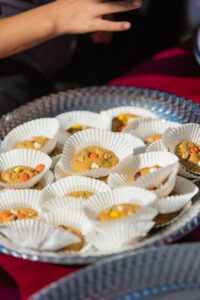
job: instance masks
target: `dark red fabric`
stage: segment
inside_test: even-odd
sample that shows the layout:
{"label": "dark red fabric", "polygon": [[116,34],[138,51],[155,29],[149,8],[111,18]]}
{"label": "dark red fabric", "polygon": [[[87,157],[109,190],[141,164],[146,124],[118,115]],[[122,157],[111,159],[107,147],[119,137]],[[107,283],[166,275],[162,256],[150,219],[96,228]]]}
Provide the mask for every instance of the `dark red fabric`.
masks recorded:
{"label": "dark red fabric", "polygon": [[[110,85],[124,85],[151,88],[169,92],[192,100],[195,102],[200,103],[200,68],[195,61],[191,52],[186,45],[180,47],[174,48],[156,55],[151,59],[122,77],[113,81]],[[15,281],[19,290],[21,300],[25,300],[32,294],[55,280],[79,269],[74,267],[53,265],[42,263],[28,261],[10,257],[6,255],[0,254],[0,265]],[[200,229],[197,229],[181,241],[196,241],[200,239]],[[10,294],[5,297],[5,283],[4,285],[4,289],[1,287],[3,280],[0,280],[0,299],[4,299],[9,300]],[[17,300],[17,294],[16,299],[13,297],[12,300]],[[13,288],[13,295],[14,295],[14,286]],[[8,285],[10,290],[12,288]],[[1,277],[4,276],[0,274]]]}
{"label": "dark red fabric", "polygon": [[111,82],[111,85],[123,85],[141,87],[150,88],[168,92],[193,100],[195,102],[200,103],[200,68],[196,62],[192,53],[188,45],[182,46],[165,51],[156,55],[151,59],[143,64],[135,68],[131,71],[123,76]]}

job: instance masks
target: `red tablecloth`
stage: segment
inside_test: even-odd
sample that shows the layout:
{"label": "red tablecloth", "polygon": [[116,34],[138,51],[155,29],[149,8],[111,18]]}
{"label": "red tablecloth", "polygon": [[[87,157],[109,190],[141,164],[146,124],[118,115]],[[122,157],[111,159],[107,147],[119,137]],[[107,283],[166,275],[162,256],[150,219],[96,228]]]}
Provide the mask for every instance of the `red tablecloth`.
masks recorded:
{"label": "red tablecloth", "polygon": [[[115,80],[110,85],[125,85],[150,88],[165,91],[176,94],[176,95],[185,97],[194,101],[200,104],[200,68],[195,61],[191,52],[186,45],[168,50],[154,56],[153,58],[122,77]],[[51,282],[68,274],[77,270],[78,268],[72,267],[53,265],[42,263],[28,261],[14,258],[1,254],[0,257],[0,265],[4,271],[8,273],[11,277],[10,279],[4,272],[0,273],[0,299],[4,300],[26,300],[30,295]],[[200,232],[198,228],[183,240],[191,241],[200,240]]]}

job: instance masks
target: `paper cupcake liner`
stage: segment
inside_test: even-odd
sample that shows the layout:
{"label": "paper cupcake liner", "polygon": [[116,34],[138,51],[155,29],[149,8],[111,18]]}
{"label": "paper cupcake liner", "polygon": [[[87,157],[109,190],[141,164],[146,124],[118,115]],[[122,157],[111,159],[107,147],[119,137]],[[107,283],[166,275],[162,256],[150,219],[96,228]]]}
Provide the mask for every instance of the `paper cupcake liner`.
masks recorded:
{"label": "paper cupcake liner", "polygon": [[176,166],[172,165],[161,169],[154,173],[149,174],[145,176],[143,176],[137,179],[137,181],[133,182],[129,182],[129,177],[131,176],[116,173],[110,174],[108,178],[108,185],[112,188],[117,188],[125,186],[137,186],[146,189],[150,189],[148,190],[154,189],[153,192],[157,194],[158,197],[163,197],[167,195],[172,191],[175,184],[177,174],[178,170],[178,163]]}
{"label": "paper cupcake liner", "polygon": [[179,195],[171,196],[170,196],[156,200],[154,206],[158,211],[160,214],[173,213],[179,211],[184,208],[186,204],[197,194],[199,190],[197,186],[192,182],[182,177],[178,176],[176,180],[176,183],[174,189],[172,190],[178,194]]}
{"label": "paper cupcake liner", "polygon": [[44,188],[53,183],[54,179],[54,176],[52,172],[51,171],[47,171],[44,175],[39,182],[40,182],[43,187]]}
{"label": "paper cupcake liner", "polygon": [[40,191],[28,189],[23,189],[25,190],[9,190],[5,191],[2,193],[0,193],[0,210],[16,208],[17,207],[27,208],[31,208],[35,210],[40,214],[41,213],[40,200]]}
{"label": "paper cupcake liner", "polygon": [[42,251],[44,250],[53,251],[57,251],[71,244],[79,242],[80,239],[75,235],[69,232],[55,228],[49,226],[43,222],[39,221],[27,220],[18,221],[4,224],[5,225],[0,228],[0,232],[6,236],[10,240],[15,244],[23,248],[29,248]]}
{"label": "paper cupcake liner", "polygon": [[46,224],[53,226],[57,226],[62,225],[72,227],[76,229],[82,233],[84,235],[85,235],[91,231],[93,227],[81,209],[74,209],[74,207],[73,203],[68,202],[68,206],[63,208],[57,209],[52,212],[46,213],[42,215],[41,220],[45,221]]}
{"label": "paper cupcake liner", "polygon": [[112,169],[112,174],[109,176],[108,183],[110,183],[110,178],[112,178],[114,173],[121,174],[121,175],[134,176],[137,171],[142,168],[149,167],[153,167],[154,165],[158,165],[162,168],[159,169],[155,172],[148,174],[142,177],[144,178],[151,175],[152,177],[158,172],[158,170],[161,175],[163,171],[164,172],[166,167],[172,168],[172,170],[177,168],[178,161],[178,157],[172,153],[159,151],[161,152],[153,152],[145,153],[134,156],[129,156],[120,162],[117,166]]}
{"label": "paper cupcake liner", "polygon": [[161,140],[157,141],[156,141],[152,143],[148,146],[147,145],[146,152],[164,151],[168,151],[167,148],[166,148]]}
{"label": "paper cupcake liner", "polygon": [[[37,184],[30,189],[39,190],[39,191],[41,190],[47,186],[47,185],[51,184],[54,180],[54,176],[52,172],[51,171],[47,171],[40,181],[37,183],[41,185],[39,187],[37,187]],[[9,190],[13,190],[12,188],[8,188],[0,187],[0,191],[5,192],[3,191]]]}
{"label": "paper cupcake liner", "polygon": [[147,235],[148,231],[153,227],[154,223],[154,222],[150,221],[144,222],[140,222],[133,220],[129,220],[128,222],[126,221],[120,221],[116,224],[112,224],[107,228],[103,230],[97,231],[99,232],[94,232],[88,235],[88,241],[99,251],[109,251],[114,252],[120,249],[122,249],[132,244],[137,243],[138,239]]}
{"label": "paper cupcake liner", "polygon": [[54,170],[54,176],[56,181],[57,181],[66,177],[71,176],[72,175],[69,175],[67,176],[67,172],[63,171],[63,169],[61,167],[59,162],[58,162],[55,167]]}
{"label": "paper cupcake liner", "polygon": [[1,171],[12,167],[19,166],[26,166],[34,168],[38,165],[40,164],[44,164],[45,165],[45,169],[37,175],[32,178],[33,179],[28,180],[25,182],[13,184],[7,184],[0,181],[0,186],[8,188],[18,189],[23,188],[30,188],[40,181],[50,167],[52,162],[49,156],[46,154],[40,151],[24,149],[14,149],[16,150],[11,150],[7,152],[0,155],[0,163]]}
{"label": "paper cupcake liner", "polygon": [[[69,193],[79,191],[88,191],[94,193],[94,194],[110,190],[109,186],[103,182],[94,179],[81,176],[71,176],[59,180],[48,186],[43,190],[41,194],[41,198],[43,202],[47,202],[50,199],[57,197],[61,197]],[[81,198],[84,202],[86,200],[82,198]]]}
{"label": "paper cupcake liner", "polygon": [[66,208],[70,207],[70,209],[73,209],[77,211],[80,210],[84,211],[83,210],[83,209],[85,202],[83,199],[70,197],[55,197],[57,198],[52,198],[47,201],[43,201],[43,199],[41,199],[40,205],[43,212],[52,212],[58,209],[62,208]]}
{"label": "paper cupcake liner", "polygon": [[198,175],[194,173],[193,173],[188,170],[181,164],[180,163],[179,170],[179,175],[180,175],[186,178],[191,179],[198,179],[200,175]]}
{"label": "paper cupcake liner", "polygon": [[168,226],[174,223],[187,212],[190,207],[191,207],[192,203],[190,200],[182,209],[178,214],[178,215],[174,217],[174,218],[169,221],[162,224],[156,225],[155,223],[154,227],[157,228],[161,228],[167,226]]}
{"label": "paper cupcake liner", "polygon": [[8,150],[16,149],[15,148],[16,144],[22,141],[30,139],[34,137],[41,136],[43,136],[49,138],[49,142],[42,148],[39,150],[46,153],[50,153],[54,148],[56,146],[58,131],[59,133],[59,121],[54,118],[40,118],[42,119],[38,119],[27,122],[15,128],[7,135],[2,143],[2,147],[3,147]]}
{"label": "paper cupcake liner", "polygon": [[[177,145],[183,141],[191,141],[195,143],[200,144],[200,125],[191,123],[190,124],[186,124],[179,127],[178,128],[168,129],[165,133],[162,138],[162,141],[165,146],[170,152],[174,153],[176,145]],[[185,166],[181,165],[181,170],[179,171],[183,174],[180,174],[187,177],[187,172],[188,172],[195,175],[200,175],[200,172],[196,172],[191,170],[187,170]],[[186,171],[185,175],[183,175],[185,170]]]}
{"label": "paper cupcake liner", "polygon": [[124,174],[129,175],[133,175],[140,169],[146,167],[151,167],[154,165],[158,165],[164,168],[165,167],[172,165],[176,166],[177,162],[179,161],[177,156],[169,152],[157,151],[158,152],[153,152],[140,154],[135,156],[131,156],[131,155],[127,157],[123,160],[115,167],[113,168],[112,173]]}
{"label": "paper cupcake liner", "polygon": [[132,183],[136,186],[150,190],[153,189],[156,189],[152,191],[159,197],[164,197],[168,195],[172,192],[175,185],[178,171],[179,167],[179,165],[177,162],[176,166],[172,165],[159,170],[153,174],[149,174],[143,177],[138,178],[138,180],[134,183]]}
{"label": "paper cupcake liner", "polygon": [[137,115],[141,117],[146,117],[155,118],[159,118],[154,113],[146,109],[140,108],[142,107],[126,106],[120,106],[122,107],[117,107],[103,111],[101,111],[101,114],[104,116],[109,116],[111,119],[121,114],[127,113]]}
{"label": "paper cupcake liner", "polygon": [[101,168],[93,170],[88,170],[83,172],[77,173],[72,169],[71,163],[75,153],[81,149],[90,146],[97,146],[102,147],[111,151],[117,156],[120,161],[129,155],[133,153],[132,144],[131,146],[123,136],[119,136],[114,133],[103,130],[97,129],[88,129],[77,133],[70,137],[65,144],[63,152],[59,164],[65,173],[77,174],[97,178],[106,176],[110,173],[113,168]]}
{"label": "paper cupcake liner", "polygon": [[178,123],[168,121],[160,120],[149,120],[151,121],[141,122],[135,130],[130,133],[143,141],[148,137],[151,135],[156,134],[163,134],[168,128],[177,127],[181,125]]}
{"label": "paper cupcake liner", "polygon": [[144,152],[145,152],[146,148],[146,146],[144,142],[140,139],[127,133],[114,133],[117,135],[122,137],[126,139],[130,146],[132,146],[133,152],[134,154],[138,154]]}
{"label": "paper cupcake liner", "polygon": [[54,169],[56,165],[60,159],[61,158],[61,154],[63,150],[64,145],[66,141],[69,137],[69,136],[64,130],[60,129],[58,135],[57,139],[56,148],[58,148],[59,149],[61,153],[52,157],[50,158],[52,158],[52,162],[51,169]]}
{"label": "paper cupcake liner", "polygon": [[[106,222],[102,222],[97,219],[98,214],[108,208],[112,207],[113,205],[117,205],[125,203],[137,204],[141,207],[131,218],[137,218],[137,212],[140,219],[140,215],[139,213],[141,208],[152,205],[157,198],[155,194],[146,190],[136,187],[126,187],[120,188],[115,190],[97,194],[90,198],[90,200],[85,203],[84,210],[86,215],[91,222],[97,226],[103,226],[103,224],[117,222],[117,220],[110,221]],[[143,211],[142,210],[143,214],[149,215],[149,211]],[[152,219],[158,211],[153,212]]]}
{"label": "paper cupcake liner", "polygon": [[109,117],[103,116],[97,113],[92,112],[88,111],[73,111],[69,112],[63,113],[56,117],[60,123],[61,127],[65,129],[63,130],[68,130],[72,125],[76,124],[93,128],[106,129],[110,129],[110,125],[111,121]]}
{"label": "paper cupcake liner", "polygon": [[134,119],[131,121],[129,123],[126,127],[126,128],[122,130],[123,133],[127,133],[132,134],[133,131],[138,128],[139,125],[144,123],[145,122],[152,121],[150,120],[155,120],[155,118],[149,117],[140,117],[142,118]]}

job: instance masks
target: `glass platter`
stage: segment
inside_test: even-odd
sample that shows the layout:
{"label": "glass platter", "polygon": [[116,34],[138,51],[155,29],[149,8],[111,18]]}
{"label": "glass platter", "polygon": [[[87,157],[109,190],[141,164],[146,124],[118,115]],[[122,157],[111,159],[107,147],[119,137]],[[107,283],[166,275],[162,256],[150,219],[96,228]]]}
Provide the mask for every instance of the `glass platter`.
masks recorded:
{"label": "glass platter", "polygon": [[31,297],[29,300],[63,300],[67,299],[74,300],[137,300],[135,299],[144,300],[199,300],[200,288],[200,247],[199,243],[192,243],[188,244],[174,245],[168,247],[165,246],[158,249],[149,249],[136,254],[120,255],[114,258],[104,260],[92,266],[58,280]]}
{"label": "glass platter", "polygon": [[[73,110],[88,110],[96,112],[117,106],[132,105],[148,109],[156,114],[163,119],[185,123],[191,122],[194,123],[200,123],[200,106],[188,100],[176,96],[161,92],[147,89],[128,87],[104,87],[95,87],[71,90],[57,94],[44,97],[33,102],[23,106],[4,116],[0,120],[0,138],[3,139],[6,134],[13,128],[20,124],[32,119],[43,117],[52,117],[63,112]],[[172,224],[158,231],[156,231],[150,236],[141,242],[132,249],[127,250],[127,252],[137,251],[143,247],[155,246],[159,246],[164,244],[168,244],[178,239],[187,234],[200,224],[200,195],[197,195],[193,200],[192,206],[180,217]],[[63,252],[40,252],[19,248],[0,235],[0,251],[21,258],[48,262],[62,264],[84,264],[93,263],[104,257],[119,254],[119,252],[111,254],[102,253],[94,254],[90,252],[89,254],[84,253],[80,255]]]}

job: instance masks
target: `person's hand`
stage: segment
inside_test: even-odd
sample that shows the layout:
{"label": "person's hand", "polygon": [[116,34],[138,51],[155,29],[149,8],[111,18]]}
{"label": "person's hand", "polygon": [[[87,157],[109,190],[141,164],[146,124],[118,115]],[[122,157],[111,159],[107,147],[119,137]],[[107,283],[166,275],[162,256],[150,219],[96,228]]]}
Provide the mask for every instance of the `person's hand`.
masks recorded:
{"label": "person's hand", "polygon": [[93,32],[100,31],[123,31],[129,29],[132,25],[128,22],[124,22],[122,21],[118,22],[104,19],[104,16],[109,15],[115,13],[129,11],[140,7],[143,1],[139,0],[123,0],[110,2],[101,0],[58,0],[48,5],[50,14],[49,16],[54,24],[54,28],[56,35],[69,34],[77,34]]}

